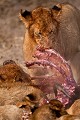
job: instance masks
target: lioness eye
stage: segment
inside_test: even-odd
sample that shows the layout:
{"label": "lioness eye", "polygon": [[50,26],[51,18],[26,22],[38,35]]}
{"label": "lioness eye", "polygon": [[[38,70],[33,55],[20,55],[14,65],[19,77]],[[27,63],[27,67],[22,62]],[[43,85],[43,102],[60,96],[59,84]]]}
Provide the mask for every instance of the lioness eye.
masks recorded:
{"label": "lioness eye", "polygon": [[41,32],[37,33],[40,35],[41,35]]}
{"label": "lioness eye", "polygon": [[39,37],[41,36],[41,32],[34,32],[35,35]]}

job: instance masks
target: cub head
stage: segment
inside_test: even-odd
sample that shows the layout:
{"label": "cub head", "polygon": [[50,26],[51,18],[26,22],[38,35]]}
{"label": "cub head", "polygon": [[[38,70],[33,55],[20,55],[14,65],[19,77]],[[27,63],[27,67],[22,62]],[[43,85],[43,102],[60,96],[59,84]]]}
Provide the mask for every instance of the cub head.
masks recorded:
{"label": "cub head", "polygon": [[[39,7],[31,11],[31,12],[26,10],[24,11],[21,10],[20,15],[19,15],[21,20],[22,20],[25,25],[28,32],[28,34],[30,38],[31,39],[33,40],[31,41],[35,41],[36,45],[39,46],[46,48],[53,48],[58,51],[59,51],[60,47],[61,47],[59,43],[60,41],[58,41],[58,33],[59,23],[59,19],[56,19],[60,16],[61,10],[61,5],[59,4],[57,5],[52,8]],[[59,47],[58,45],[59,44]]]}

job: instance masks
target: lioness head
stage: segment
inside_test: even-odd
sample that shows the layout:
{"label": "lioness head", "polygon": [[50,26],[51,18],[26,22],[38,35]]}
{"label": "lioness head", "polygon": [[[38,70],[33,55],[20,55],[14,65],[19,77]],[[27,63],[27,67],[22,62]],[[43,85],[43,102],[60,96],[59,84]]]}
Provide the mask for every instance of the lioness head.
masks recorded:
{"label": "lioness head", "polygon": [[80,24],[79,20],[80,16],[79,10],[74,7],[74,6],[67,4],[58,4],[52,8],[39,7],[31,11],[31,12],[26,10],[23,12],[22,10],[20,13],[20,19],[22,20],[26,27],[26,32],[24,41],[23,48],[24,55],[26,59],[24,60],[30,60],[27,58],[31,58],[31,56],[27,54],[29,54],[30,53],[31,55],[37,46],[41,46],[47,48],[52,48],[56,50],[58,52],[68,60],[69,60],[71,56],[72,56],[78,51],[78,47],[80,43],[80,30],[79,28]]}
{"label": "lioness head", "polygon": [[[34,47],[40,46],[46,48],[54,48],[56,51],[61,51],[61,53],[62,53],[63,49],[62,51],[60,49],[61,49],[61,45],[63,44],[59,43],[62,41],[58,40],[58,33],[59,23],[59,19],[56,18],[59,17],[61,12],[61,5],[56,5],[58,6],[55,6],[52,8],[39,7],[30,12],[25,10],[23,13],[21,9],[20,18],[22,20],[26,27],[26,32],[23,48],[26,55],[28,50],[28,53],[31,47],[32,50],[36,48]],[[31,53],[32,55],[32,52]],[[27,56],[28,58],[28,55]]]}

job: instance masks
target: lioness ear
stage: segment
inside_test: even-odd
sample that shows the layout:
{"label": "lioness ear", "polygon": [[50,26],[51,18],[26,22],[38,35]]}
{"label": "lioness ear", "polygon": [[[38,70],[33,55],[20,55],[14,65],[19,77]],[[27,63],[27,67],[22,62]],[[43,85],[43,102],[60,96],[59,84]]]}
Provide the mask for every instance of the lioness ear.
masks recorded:
{"label": "lioness ear", "polygon": [[58,5],[54,5],[52,8],[53,10],[60,11],[62,7],[61,6],[60,4],[56,4]]}
{"label": "lioness ear", "polygon": [[52,11],[54,18],[58,21],[57,17],[59,16],[62,10],[62,5],[60,4],[56,4],[58,5],[55,5],[52,7]]}
{"label": "lioness ear", "polygon": [[29,26],[31,19],[31,12],[27,11],[28,10],[22,11],[22,8],[19,14],[19,17],[25,25],[27,28]]}

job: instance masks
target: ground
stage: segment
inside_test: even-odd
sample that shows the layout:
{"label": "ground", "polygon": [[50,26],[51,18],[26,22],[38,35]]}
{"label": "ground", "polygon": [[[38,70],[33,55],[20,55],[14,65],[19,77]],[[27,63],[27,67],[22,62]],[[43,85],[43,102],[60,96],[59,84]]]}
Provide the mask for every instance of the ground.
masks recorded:
{"label": "ground", "polygon": [[71,0],[28,0],[30,1],[26,0],[0,0],[0,66],[5,60],[12,59],[16,61],[16,62],[22,65],[24,65],[24,61],[22,52],[22,48],[23,40],[25,32],[25,27],[18,17],[20,9],[24,9],[31,10],[38,6],[43,6],[54,7],[52,6],[58,2],[68,2],[74,4],[78,9],[80,5],[80,1],[78,0],[73,0],[75,1]]}

